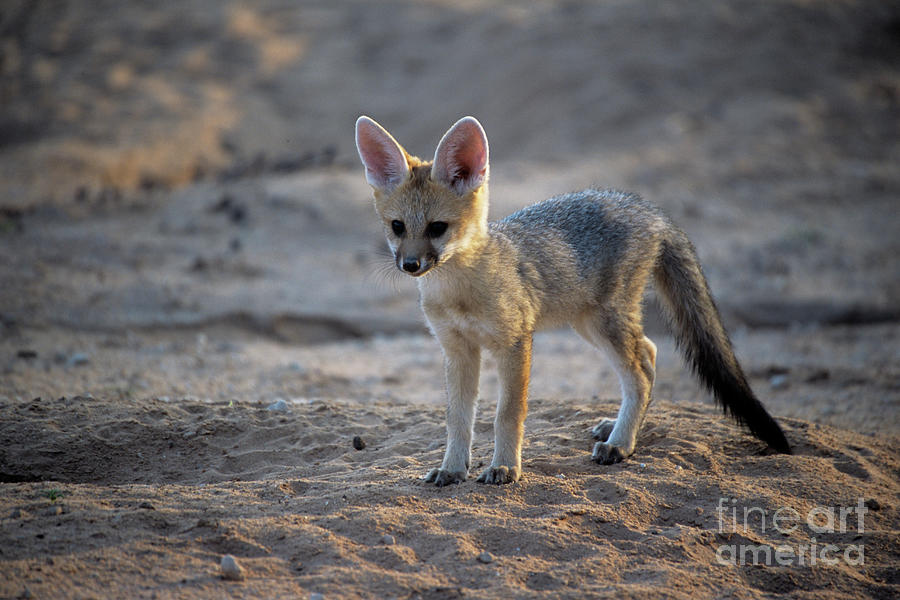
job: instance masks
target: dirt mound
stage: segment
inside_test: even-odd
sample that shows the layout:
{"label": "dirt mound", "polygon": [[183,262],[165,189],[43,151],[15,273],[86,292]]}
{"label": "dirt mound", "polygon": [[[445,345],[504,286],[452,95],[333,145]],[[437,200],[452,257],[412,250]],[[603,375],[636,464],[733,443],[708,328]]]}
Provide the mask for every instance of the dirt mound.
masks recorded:
{"label": "dirt mound", "polygon": [[[176,400],[126,403],[73,398],[5,404],[1,426],[3,478],[34,479],[7,489],[0,504],[3,555],[16,548],[5,564],[0,596],[16,597],[24,582],[35,596],[76,597],[87,587],[123,597],[136,597],[153,588],[188,597],[323,593],[327,596],[503,597],[538,594],[579,597],[601,594],[696,596],[729,589],[754,598],[783,592],[803,597],[889,596],[897,591],[898,457],[896,444],[792,419],[784,423],[797,455],[771,455],[709,409],[655,405],[640,437],[638,454],[621,464],[603,468],[591,462],[589,429],[599,415],[612,413],[617,405],[534,400],[528,420],[522,482],[493,488],[470,481],[441,490],[421,482],[422,475],[442,458],[443,412],[436,407],[341,402],[289,404],[282,413],[258,406]],[[839,563],[819,568],[797,568],[798,556],[783,565],[723,565],[749,545],[764,563],[764,548],[806,548],[832,546]],[[816,508],[852,509],[864,507],[861,527],[856,512],[844,512],[845,531],[813,529],[803,521],[787,536],[772,527],[776,510],[806,515]],[[217,572],[219,556],[233,554],[247,571],[243,584],[222,583]],[[487,461],[492,439],[489,413],[477,422],[474,457]],[[858,546],[864,546],[865,571],[847,565],[857,558]],[[356,434],[367,443],[362,451],[352,447]],[[122,578],[102,565],[118,563]],[[743,508],[754,510],[745,524]]]}

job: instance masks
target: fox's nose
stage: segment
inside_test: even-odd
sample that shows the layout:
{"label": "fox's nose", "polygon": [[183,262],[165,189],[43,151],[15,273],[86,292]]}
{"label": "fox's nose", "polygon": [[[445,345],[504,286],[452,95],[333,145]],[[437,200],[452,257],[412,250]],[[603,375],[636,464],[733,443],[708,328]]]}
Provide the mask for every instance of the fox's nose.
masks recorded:
{"label": "fox's nose", "polygon": [[421,263],[417,257],[407,257],[403,259],[402,266],[403,270],[409,273],[414,273],[418,271]]}

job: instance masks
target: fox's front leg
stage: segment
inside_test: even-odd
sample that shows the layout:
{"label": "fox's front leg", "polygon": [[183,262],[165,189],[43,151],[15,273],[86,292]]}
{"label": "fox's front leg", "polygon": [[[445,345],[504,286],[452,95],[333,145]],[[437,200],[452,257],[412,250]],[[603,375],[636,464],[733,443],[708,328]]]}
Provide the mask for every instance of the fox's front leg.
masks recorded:
{"label": "fox's front leg", "polygon": [[457,333],[444,333],[439,336],[445,359],[445,370],[447,389],[447,442],[444,459],[440,468],[433,469],[425,476],[425,481],[440,486],[461,482],[467,478],[470,460],[480,368],[480,347],[470,342]]}
{"label": "fox's front leg", "polygon": [[532,340],[530,334],[509,347],[495,353],[501,387],[494,426],[495,436],[495,445],[492,463],[476,480],[481,483],[503,484],[518,481],[521,475],[521,451],[524,432],[524,423],[527,412],[527,395],[530,371]]}

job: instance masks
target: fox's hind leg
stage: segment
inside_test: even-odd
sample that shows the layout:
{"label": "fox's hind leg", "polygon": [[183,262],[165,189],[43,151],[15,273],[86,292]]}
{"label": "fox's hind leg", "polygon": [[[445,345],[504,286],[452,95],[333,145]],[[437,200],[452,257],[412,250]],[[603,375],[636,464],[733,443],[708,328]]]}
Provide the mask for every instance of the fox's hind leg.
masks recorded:
{"label": "fox's hind leg", "polygon": [[622,392],[622,403],[616,420],[604,419],[591,431],[597,441],[592,454],[592,459],[601,464],[613,464],[629,456],[634,452],[637,435],[651,400],[651,390],[655,378],[656,346],[634,322],[622,321],[595,315],[591,315],[574,324],[576,331],[592,344],[606,352],[619,378]]}
{"label": "fox's hind leg", "polygon": [[[643,336],[643,343],[644,347],[641,367],[645,374],[649,378],[651,387],[654,381],[656,356],[657,350],[655,345],[648,337]],[[592,437],[599,441],[605,442],[609,439],[617,420],[615,419],[604,418],[596,425],[591,429]]]}

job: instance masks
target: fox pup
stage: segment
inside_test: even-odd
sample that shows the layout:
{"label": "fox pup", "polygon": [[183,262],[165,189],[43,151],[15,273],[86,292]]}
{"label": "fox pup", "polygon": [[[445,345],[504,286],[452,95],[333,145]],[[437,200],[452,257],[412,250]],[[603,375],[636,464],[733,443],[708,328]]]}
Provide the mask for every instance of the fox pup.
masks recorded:
{"label": "fox pup", "polygon": [[657,209],[634,194],[591,189],[555,197],[523,209],[499,221],[488,223],[489,142],[480,123],[473,116],[461,119],[441,138],[431,163],[409,155],[385,129],[363,115],[356,121],[356,144],[397,268],[417,279],[421,305],[430,328],[443,349],[447,390],[447,443],[442,465],[426,474],[425,481],[441,486],[466,480],[469,470],[482,347],[491,352],[497,361],[501,388],[494,424],[495,440],[493,459],[476,481],[501,485],[519,480],[533,334],[537,329],[567,324],[610,357],[621,384],[622,403],[616,420],[603,419],[593,429],[593,460],[604,465],[618,462],[634,453],[637,435],[650,402],[655,373],[656,345],[642,333],[641,299],[648,280],[653,278],[684,356],[724,410],[777,452],[791,452],[782,430],[752,392],[734,354],[690,240]]}

